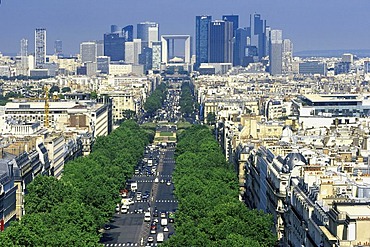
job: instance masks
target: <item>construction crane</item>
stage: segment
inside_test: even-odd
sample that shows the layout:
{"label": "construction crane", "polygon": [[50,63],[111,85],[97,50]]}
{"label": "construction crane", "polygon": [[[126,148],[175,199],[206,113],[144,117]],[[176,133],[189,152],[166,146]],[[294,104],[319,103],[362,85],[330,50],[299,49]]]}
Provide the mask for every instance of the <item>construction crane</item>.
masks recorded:
{"label": "construction crane", "polygon": [[45,101],[44,109],[45,113],[44,120],[44,127],[49,128],[49,87],[48,85],[44,85],[43,89],[44,91],[44,103]]}

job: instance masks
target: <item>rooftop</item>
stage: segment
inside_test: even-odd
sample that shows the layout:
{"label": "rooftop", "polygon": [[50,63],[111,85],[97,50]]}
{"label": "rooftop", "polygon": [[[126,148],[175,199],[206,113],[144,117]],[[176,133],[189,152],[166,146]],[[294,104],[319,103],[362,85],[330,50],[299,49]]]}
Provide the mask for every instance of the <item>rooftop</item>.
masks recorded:
{"label": "rooftop", "polygon": [[350,218],[365,217],[369,217],[370,215],[370,206],[366,205],[356,205],[355,207],[351,205],[352,206],[339,206],[338,204],[337,209],[338,211],[342,212],[346,212],[347,214]]}

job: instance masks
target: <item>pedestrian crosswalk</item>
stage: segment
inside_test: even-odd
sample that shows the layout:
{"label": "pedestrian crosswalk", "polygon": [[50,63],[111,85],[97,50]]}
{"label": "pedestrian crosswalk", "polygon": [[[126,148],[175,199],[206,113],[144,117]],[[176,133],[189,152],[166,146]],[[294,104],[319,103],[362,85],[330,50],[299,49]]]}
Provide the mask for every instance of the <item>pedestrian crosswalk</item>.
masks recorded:
{"label": "pedestrian crosswalk", "polygon": [[176,200],[155,200],[155,202],[160,203],[178,203],[178,201]]}
{"label": "pedestrian crosswalk", "polygon": [[137,243],[113,243],[115,244],[111,243],[113,244],[104,244],[104,246],[109,247],[115,247],[130,246],[141,246]]}
{"label": "pedestrian crosswalk", "polygon": [[[136,243],[107,243],[109,244],[104,244],[104,246],[109,247],[124,247],[137,246],[141,246],[140,244]],[[158,244],[156,243],[148,243],[144,246],[150,247],[148,246],[158,246]]]}
{"label": "pedestrian crosswalk", "polygon": [[[172,177],[172,175],[164,174],[160,174],[159,177],[160,178]],[[132,177],[149,177],[147,175],[143,174],[141,175],[135,175]],[[149,176],[151,177],[154,175]],[[141,180],[140,182],[142,182]]]}

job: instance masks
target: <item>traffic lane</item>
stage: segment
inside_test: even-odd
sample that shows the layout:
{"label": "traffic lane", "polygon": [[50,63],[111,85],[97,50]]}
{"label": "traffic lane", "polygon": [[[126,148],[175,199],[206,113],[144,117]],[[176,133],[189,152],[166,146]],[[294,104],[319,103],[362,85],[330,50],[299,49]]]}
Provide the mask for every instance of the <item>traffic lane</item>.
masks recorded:
{"label": "traffic lane", "polygon": [[[143,215],[127,214],[116,214],[113,218],[110,224],[111,229],[105,231],[101,239],[101,242],[106,244],[113,243],[133,242],[137,242],[139,237],[143,220]],[[122,231],[123,227],[126,230]]]}
{"label": "traffic lane", "polygon": [[141,230],[144,218],[143,214],[132,214],[130,215],[124,215],[123,219],[121,220],[122,224],[120,228],[117,228],[120,232],[117,243],[132,242],[138,242],[140,237]]}
{"label": "traffic lane", "polygon": [[[154,176],[150,176],[146,177],[143,177],[139,178],[136,180],[138,185],[137,193],[138,191],[142,192],[142,194],[146,191],[147,191],[151,192],[153,185],[154,180]],[[135,194],[136,196],[136,193]]]}
{"label": "traffic lane", "polygon": [[163,164],[163,166],[161,174],[165,176],[162,178],[166,179],[166,176],[167,178],[169,174],[171,178],[175,167],[175,162],[173,161],[165,161]]}
{"label": "traffic lane", "polygon": [[158,190],[156,198],[156,200],[174,200],[174,192],[173,194],[174,187],[172,182],[171,185],[167,185],[166,183],[160,183],[158,186]]}

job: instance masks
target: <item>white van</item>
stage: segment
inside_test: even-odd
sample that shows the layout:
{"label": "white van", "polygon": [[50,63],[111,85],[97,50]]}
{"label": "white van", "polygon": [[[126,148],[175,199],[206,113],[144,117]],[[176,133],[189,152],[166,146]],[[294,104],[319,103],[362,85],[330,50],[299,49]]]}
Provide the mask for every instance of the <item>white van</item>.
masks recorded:
{"label": "white van", "polygon": [[157,236],[157,242],[163,242],[164,240],[164,234],[162,233],[158,233]]}
{"label": "white van", "polygon": [[151,216],[150,212],[145,212],[144,219],[145,222],[149,222],[151,220]]}
{"label": "white van", "polygon": [[167,226],[168,224],[168,222],[167,218],[162,218],[161,221],[161,226]]}

